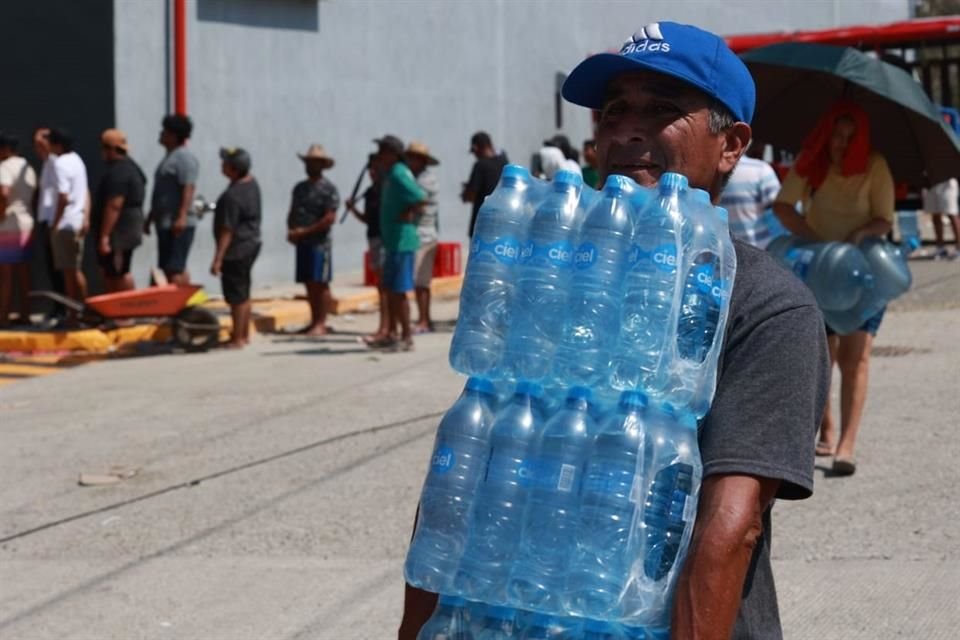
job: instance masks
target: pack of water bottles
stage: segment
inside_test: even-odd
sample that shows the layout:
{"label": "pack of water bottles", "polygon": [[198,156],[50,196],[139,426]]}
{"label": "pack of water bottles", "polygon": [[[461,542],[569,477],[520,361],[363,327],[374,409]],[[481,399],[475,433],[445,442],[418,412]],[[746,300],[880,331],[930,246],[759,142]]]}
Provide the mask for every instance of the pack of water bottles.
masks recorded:
{"label": "pack of water bottles", "polygon": [[[509,164],[479,212],[462,289],[460,313],[449,356],[454,369],[470,377],[461,396],[440,422],[420,504],[418,523],[404,569],[408,583],[450,598],[461,598],[512,615],[511,635],[493,631],[479,637],[653,637],[667,632],[671,596],[691,534],[702,474],[696,423],[710,407],[735,270],[735,254],[727,231],[726,212],[711,205],[707,193],[689,187],[683,175],[664,173],[656,189],[645,189],[623,176],[610,176],[600,192],[583,186],[579,176],[561,170],[550,183],[532,179],[525,168]],[[524,635],[535,615],[551,617],[566,635]]]}
{"label": "pack of water bottles", "polygon": [[781,263],[806,283],[814,295],[828,325],[838,334],[845,335],[857,330],[872,317],[884,309],[887,304],[907,291],[913,279],[906,259],[919,243],[912,239],[906,239],[899,245],[877,238],[866,238],[858,246],[842,242],[808,242],[795,236],[783,236],[774,240],[767,249]]}

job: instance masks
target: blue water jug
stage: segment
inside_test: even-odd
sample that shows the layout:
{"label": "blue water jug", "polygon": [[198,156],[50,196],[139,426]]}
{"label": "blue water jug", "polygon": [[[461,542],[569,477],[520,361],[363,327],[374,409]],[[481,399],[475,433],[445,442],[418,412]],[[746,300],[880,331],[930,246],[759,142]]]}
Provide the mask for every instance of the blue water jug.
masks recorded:
{"label": "blue water jug", "polygon": [[644,394],[634,391],[624,391],[616,411],[605,420],[591,447],[581,491],[580,518],[576,533],[577,544],[569,568],[564,595],[565,608],[575,615],[598,619],[610,619],[619,615],[619,599],[629,580],[631,543],[641,500],[640,486],[643,478],[642,456],[644,433],[643,412],[648,400]]}
{"label": "blue water jug", "polygon": [[535,461],[535,481],[529,496],[522,537],[517,558],[512,570],[508,591],[508,601],[518,608],[560,614],[564,613],[560,596],[564,588],[567,566],[576,546],[576,531],[579,520],[579,507],[581,478],[595,429],[589,410],[590,391],[580,386],[570,390],[565,406],[546,423],[538,443]]}
{"label": "blue water jug", "polygon": [[462,287],[458,319],[450,350],[450,364],[456,370],[467,375],[493,376],[503,354],[513,300],[516,271],[531,215],[526,199],[531,179],[526,168],[515,165],[508,165],[503,169],[497,189],[487,197],[479,210]]}
{"label": "blue water jug", "polygon": [[854,307],[859,301],[864,292],[872,289],[874,282],[869,265],[860,250],[852,244],[840,242],[810,242],[794,236],[783,236],[771,242],[767,249],[776,259],[806,283],[813,293],[822,311],[840,311]]}
{"label": "blue water jug", "polygon": [[485,379],[473,377],[468,380],[460,397],[442,418],[438,427],[428,472],[421,495],[417,527],[409,549],[404,569],[407,582],[422,589],[437,593],[451,593],[453,577],[466,542],[470,512],[476,490],[485,473],[489,446],[489,434],[493,421],[493,385]]}
{"label": "blue water jug", "polygon": [[629,267],[624,284],[622,317],[619,329],[617,347],[613,355],[610,385],[617,389],[658,389],[663,387],[665,367],[661,365],[671,333],[671,319],[677,287],[678,251],[678,234],[682,214],[681,203],[688,185],[685,177],[675,173],[664,173],[659,182],[657,194],[637,215],[628,262]]}
{"label": "blue water jug", "polygon": [[560,343],[556,353],[555,375],[559,381],[567,386],[594,387],[605,381],[619,332],[623,279],[626,269],[633,228],[628,200],[637,187],[626,177],[614,175],[608,177],[601,197],[587,214],[580,232],[578,246],[574,255],[574,271],[571,277],[568,307]]}
{"label": "blue water jug", "polygon": [[429,620],[424,624],[417,636],[417,640],[474,640],[466,612],[466,601],[458,597],[447,595],[440,595],[437,606]]}
{"label": "blue water jug", "polygon": [[471,600],[480,600],[493,604],[504,604],[506,600],[506,586],[521,538],[526,503],[534,478],[534,458],[536,442],[541,430],[541,418],[536,408],[536,400],[542,391],[536,384],[520,382],[512,399],[498,414],[491,429],[490,450],[485,478],[478,488],[473,504],[467,541],[455,579],[455,592]]}
{"label": "blue water jug", "polygon": [[529,228],[528,239],[523,248],[521,261],[517,271],[516,295],[503,365],[506,374],[514,379],[540,382],[550,374],[567,307],[569,281],[573,268],[574,245],[578,221],[578,202],[582,181],[579,175],[566,171],[559,171],[555,176],[548,193],[537,209]]}

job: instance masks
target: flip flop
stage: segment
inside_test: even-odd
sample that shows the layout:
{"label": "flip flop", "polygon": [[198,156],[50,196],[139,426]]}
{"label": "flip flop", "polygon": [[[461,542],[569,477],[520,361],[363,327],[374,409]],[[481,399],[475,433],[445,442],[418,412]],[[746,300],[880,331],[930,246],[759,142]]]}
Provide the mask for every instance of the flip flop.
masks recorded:
{"label": "flip flop", "polygon": [[853,459],[847,458],[835,458],[832,469],[834,474],[840,476],[852,476],[856,471],[856,463]]}

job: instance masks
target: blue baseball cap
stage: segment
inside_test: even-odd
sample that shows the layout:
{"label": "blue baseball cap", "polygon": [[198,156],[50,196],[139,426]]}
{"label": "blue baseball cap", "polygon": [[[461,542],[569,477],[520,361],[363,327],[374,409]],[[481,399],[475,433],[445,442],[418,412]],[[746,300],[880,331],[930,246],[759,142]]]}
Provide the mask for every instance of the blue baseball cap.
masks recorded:
{"label": "blue baseball cap", "polygon": [[668,22],[658,22],[644,26],[626,40],[618,54],[608,53],[596,54],[581,62],[569,75],[562,88],[562,96],[570,102],[593,109],[601,109],[605,100],[608,84],[616,76],[630,71],[647,70],[674,77],[691,85],[724,104],[738,121],[750,123],[754,114],[756,93],[754,81],[748,69],[719,36],[694,26]]}

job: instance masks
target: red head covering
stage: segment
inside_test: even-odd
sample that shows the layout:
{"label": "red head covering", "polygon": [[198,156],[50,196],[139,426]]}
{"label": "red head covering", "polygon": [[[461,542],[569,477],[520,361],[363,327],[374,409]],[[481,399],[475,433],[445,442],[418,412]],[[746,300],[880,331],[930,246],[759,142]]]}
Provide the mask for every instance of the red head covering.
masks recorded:
{"label": "red head covering", "polygon": [[830,142],[836,122],[841,117],[850,118],[855,124],[855,131],[842,160],[841,174],[846,177],[866,172],[869,158],[871,152],[869,122],[867,114],[861,107],[851,101],[843,100],[836,103],[823,115],[804,141],[795,166],[796,173],[807,179],[808,183],[815,189],[819,188],[825,179],[830,167]]}

